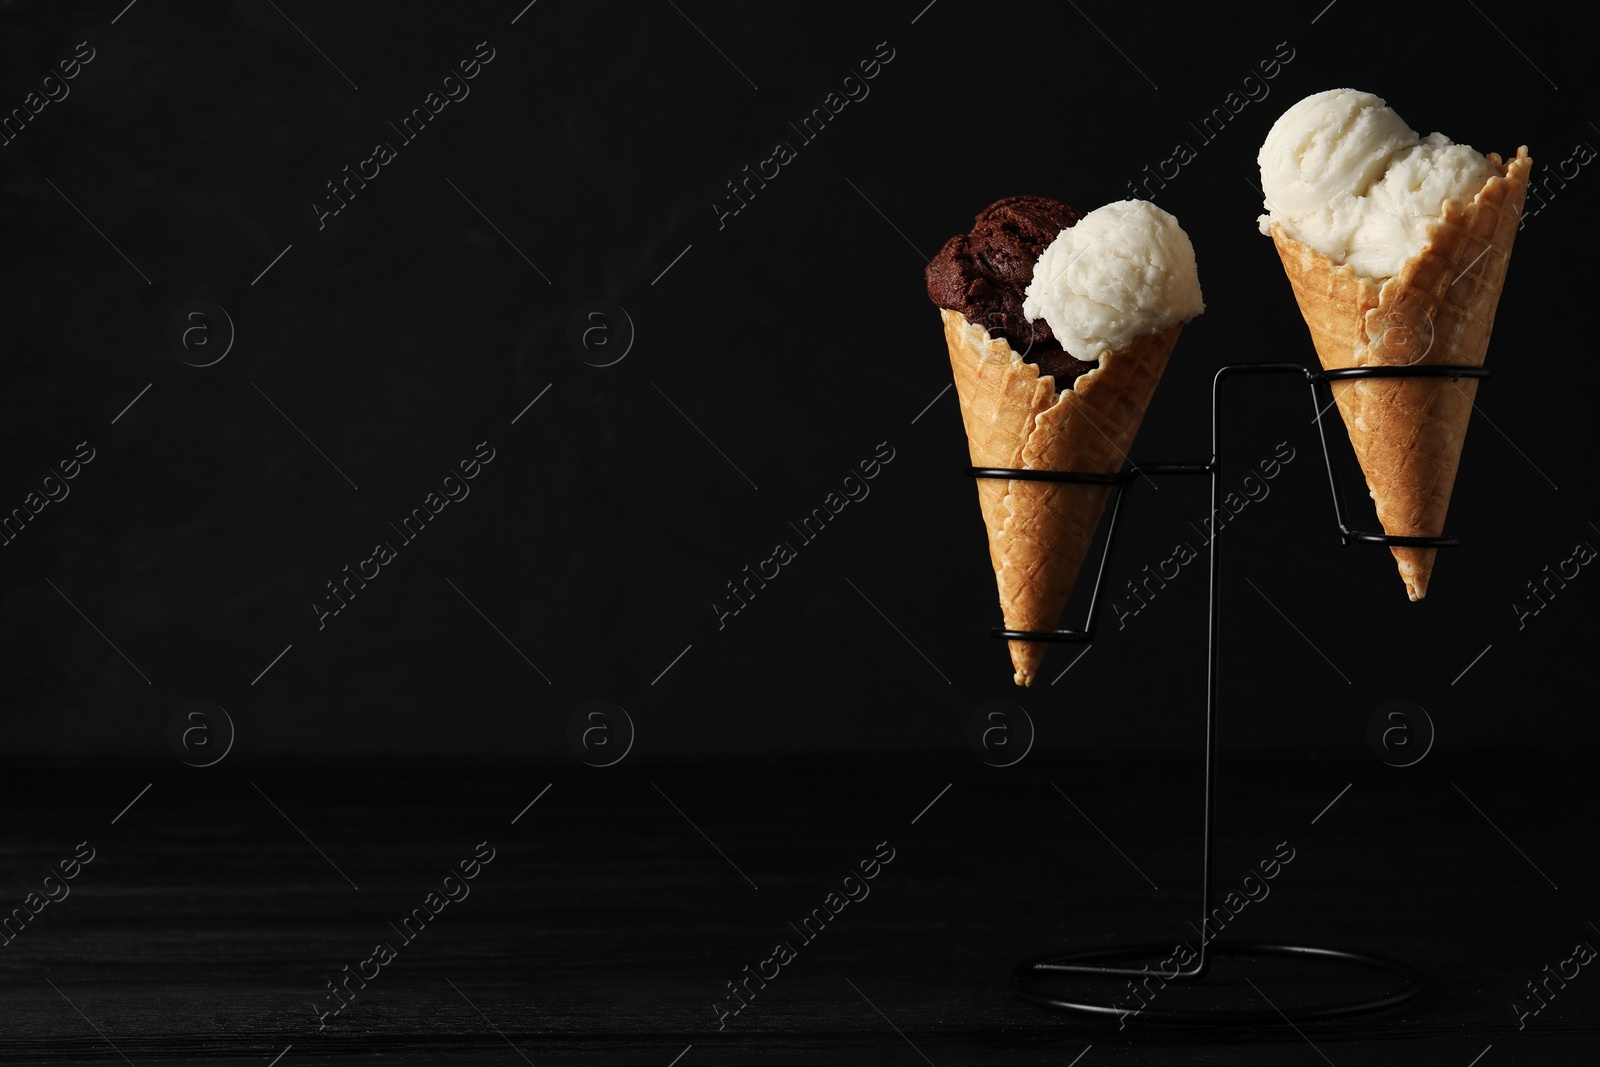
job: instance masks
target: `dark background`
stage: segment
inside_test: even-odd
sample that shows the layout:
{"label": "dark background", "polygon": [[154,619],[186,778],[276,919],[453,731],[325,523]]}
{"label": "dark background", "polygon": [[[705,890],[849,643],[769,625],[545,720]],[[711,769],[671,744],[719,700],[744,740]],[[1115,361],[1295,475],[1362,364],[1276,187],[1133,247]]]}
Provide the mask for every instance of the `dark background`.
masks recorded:
{"label": "dark background", "polygon": [[[504,5],[340,4],[295,10],[244,0],[223,4],[138,3],[112,27],[107,5],[6,3],[3,41],[8,109],[86,39],[97,56],[0,156],[6,236],[1,501],[8,510],[86,438],[98,457],[3,553],[0,632],[6,651],[7,750],[163,758],[165,718],[189,698],[222,704],[239,727],[237,753],[561,752],[566,713],[597,696],[622,704],[640,725],[637,754],[957,748],[969,710],[989,697],[1017,698],[1039,721],[1041,747],[1139,748],[1186,741],[1203,691],[1204,562],[1192,565],[1120,633],[1111,614],[1071,680],[1050,685],[1077,649],[1054,649],[1035,692],[1011,686],[979,516],[938,322],[921,286],[923,261],[990,200],[1026,191],[1098,207],[1187,139],[1199,153],[1154,199],[1181,219],[1196,246],[1208,312],[1187,329],[1134,450],[1137,459],[1204,458],[1210,373],[1226,361],[1315,359],[1269,240],[1257,233],[1256,149],[1277,114],[1305,94],[1346,83],[1382,94],[1416,128],[1507,154],[1528,143],[1540,176],[1599,135],[1590,123],[1588,43],[1546,18],[1509,27],[1526,59],[1471,4],[1386,13],[1377,37],[1358,5],[1234,5],[1162,10],[939,2],[911,26],[918,5],[537,4],[513,26]],[[1444,745],[1541,747],[1598,736],[1578,701],[1595,635],[1586,572],[1520,632],[1510,605],[1521,584],[1597,537],[1591,498],[1593,363],[1582,355],[1595,211],[1583,169],[1520,233],[1449,520],[1465,546],[1443,554],[1427,601],[1411,604],[1384,549],[1338,546],[1305,389],[1284,378],[1239,383],[1229,401],[1227,490],[1283,440],[1298,457],[1224,538],[1223,677],[1234,744],[1351,746],[1376,703],[1403,696],[1431,710]],[[498,459],[321,632],[310,603],[484,439]],[[720,632],[711,601],[885,440],[897,457],[856,502]],[[1167,556],[1207,510],[1202,483],[1137,485],[1109,587]],[[184,365],[165,343],[168,315],[197,297],[223,305],[238,332],[231,354],[209,369]],[[626,308],[638,338],[623,362],[599,369],[577,359],[565,338],[572,311],[596,297]],[[487,39],[497,56],[411,145],[388,128]],[[895,57],[810,145],[788,129],[886,41]],[[1283,43],[1294,57],[1209,145],[1190,130]],[[319,232],[312,202],[381,139],[399,155]],[[712,203],[782,138],[799,156],[719,230]]]}
{"label": "dark background", "polygon": [[[1414,127],[1505,154],[1529,145],[1538,181],[1599,135],[1591,34],[1547,9],[1432,5],[807,4],[617,3],[0,2],[0,115],[87,40],[96,57],[0,154],[0,513],[10,512],[85,440],[95,459],[0,554],[2,906],[12,907],[85,837],[102,857],[0,954],[9,1011],[0,1059],[31,1063],[332,1063],[375,1052],[394,1062],[750,1063],[1313,1063],[1592,1063],[1597,978],[1584,978],[1520,1031],[1509,1003],[1596,921],[1592,567],[1519,630],[1511,605],[1524,583],[1600,538],[1593,498],[1592,164],[1551,183],[1519,237],[1449,518],[1462,547],[1442,553],[1427,600],[1412,605],[1385,549],[1339,546],[1305,387],[1276,377],[1229,387],[1224,491],[1285,441],[1296,457],[1223,534],[1218,892],[1287,838],[1304,856],[1226,936],[1374,950],[1417,965],[1433,986],[1428,1001],[1338,1027],[1167,1028],[1054,1015],[1012,995],[1007,969],[1042,951],[1189,938],[1198,886],[1206,605],[1203,555],[1121,630],[1107,611],[1091,650],[1053,649],[1035,691],[1013,687],[964,441],[937,315],[922,286],[925,259],[997,197],[1038,192],[1093,209],[1189,140],[1198,156],[1154,196],[1192,235],[1208,310],[1186,329],[1134,451],[1140,461],[1204,460],[1212,373],[1226,362],[1315,359],[1270,241],[1257,232],[1256,150],[1274,118],[1301,96],[1344,84],[1379,93]],[[307,1005],[485,837],[503,858],[336,1026],[319,1032]],[[755,1009],[718,1032],[710,1003],[883,839],[902,857]],[[1198,479],[1133,485],[1107,594],[1196,535],[1208,502]],[[885,441],[895,459],[722,630],[712,601]],[[1171,1003],[1295,1006],[1378,992],[1370,984],[1255,961],[1171,995]],[[968,750],[968,717],[996,697],[1021,703],[1039,731],[1027,760],[999,771]],[[628,759],[606,771],[582,765],[567,736],[573,710],[600,698],[626,708],[638,733]],[[1399,698],[1428,709],[1438,740],[1422,764],[1386,767],[1366,744],[1373,709]],[[166,341],[173,310],[196,298],[225,307],[238,336],[221,363],[187,366]],[[595,368],[567,340],[573,312],[594,299],[624,307],[638,337],[621,363]],[[238,736],[215,768],[168,741],[173,711],[195,699],[226,708]],[[482,40],[496,57],[411,145],[389,130]],[[409,546],[388,531],[484,440],[496,458]],[[789,130],[883,42],[894,57],[812,144]],[[321,631],[311,603],[382,538],[400,555]],[[1191,129],[1283,44],[1295,58],[1207,145]],[[382,139],[399,154],[322,230],[311,204]],[[799,156],[721,228],[712,204],[782,138]],[[1361,485],[1337,427],[1348,486]]]}

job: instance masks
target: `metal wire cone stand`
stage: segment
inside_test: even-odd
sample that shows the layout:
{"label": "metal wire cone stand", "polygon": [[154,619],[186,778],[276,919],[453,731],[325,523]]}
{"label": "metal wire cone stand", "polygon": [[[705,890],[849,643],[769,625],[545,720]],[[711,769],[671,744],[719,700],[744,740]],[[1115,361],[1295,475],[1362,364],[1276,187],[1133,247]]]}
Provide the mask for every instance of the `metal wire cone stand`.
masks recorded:
{"label": "metal wire cone stand", "polygon": [[[1021,997],[1058,1009],[1108,1016],[1136,1014],[1167,1022],[1236,1024],[1288,1020],[1292,1022],[1326,1020],[1386,1010],[1415,1000],[1427,987],[1421,974],[1406,964],[1376,955],[1323,947],[1259,943],[1220,943],[1203,935],[1192,962],[1174,972],[1130,965],[1141,959],[1172,963],[1169,945],[1157,944],[1126,945],[1050,955],[1020,963],[1012,973]],[[1222,461],[1221,398],[1223,382],[1236,375],[1296,374],[1309,385],[1342,544],[1362,543],[1415,547],[1454,547],[1457,538],[1402,537],[1352,531],[1347,521],[1344,495],[1323,416],[1332,403],[1330,381],[1395,377],[1486,378],[1489,372],[1480,367],[1442,365],[1366,367],[1314,372],[1295,362],[1224,365],[1213,378],[1211,458],[1207,462],[1134,465],[1116,474],[994,468],[968,468],[972,477],[1104,484],[1115,487],[1109,526],[1083,628],[1046,631],[991,630],[991,636],[999,639],[1090,643],[1103,581],[1116,537],[1126,487],[1135,477],[1158,475],[1211,477],[1211,516],[1218,514],[1218,493]],[[1082,976],[1166,982],[1200,981],[1206,977],[1217,955],[1289,957],[1304,963],[1324,962],[1355,967],[1389,976],[1390,988],[1381,994],[1349,1000],[1303,1006],[1265,1004],[1258,1008],[1154,1009],[1135,996],[1128,1007],[1071,999],[1036,988],[1041,981]],[[1217,535],[1209,539],[1208,652],[1205,745],[1201,931],[1211,916],[1217,779],[1218,583]],[[1324,406],[1322,391],[1331,395]]]}

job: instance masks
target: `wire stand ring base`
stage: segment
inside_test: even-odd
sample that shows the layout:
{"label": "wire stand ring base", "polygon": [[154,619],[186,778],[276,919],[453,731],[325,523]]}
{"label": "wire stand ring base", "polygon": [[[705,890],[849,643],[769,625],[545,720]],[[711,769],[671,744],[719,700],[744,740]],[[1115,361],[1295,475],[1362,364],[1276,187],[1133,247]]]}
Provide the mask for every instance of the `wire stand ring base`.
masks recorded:
{"label": "wire stand ring base", "polygon": [[[1157,1023],[1243,1025],[1289,1021],[1293,1023],[1325,1021],[1384,1011],[1413,1002],[1425,993],[1428,983],[1413,967],[1385,957],[1331,948],[1265,943],[1210,943],[1207,947],[1217,956],[1284,956],[1303,962],[1318,960],[1381,972],[1397,979],[1398,986],[1381,995],[1307,1006],[1274,1004],[1253,996],[1258,1006],[1243,1008],[1162,1008],[1148,1005],[1132,992],[1126,994],[1124,1006],[1073,1000],[1034,988],[1035,983],[1105,975],[1104,969],[1091,962],[1157,958],[1172,947],[1160,944],[1096,949],[1050,956],[1020,964],[1012,973],[1018,995],[1030,1001],[1061,1010],[1128,1019],[1144,1016]],[[1170,978],[1160,971],[1143,975],[1145,989],[1153,978],[1152,998],[1166,985],[1199,976],[1182,971]]]}

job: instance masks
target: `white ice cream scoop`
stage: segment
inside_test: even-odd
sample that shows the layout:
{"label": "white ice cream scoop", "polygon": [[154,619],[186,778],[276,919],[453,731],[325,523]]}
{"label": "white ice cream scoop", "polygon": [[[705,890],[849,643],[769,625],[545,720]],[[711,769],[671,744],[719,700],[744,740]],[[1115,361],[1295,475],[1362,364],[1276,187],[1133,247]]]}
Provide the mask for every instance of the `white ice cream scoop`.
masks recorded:
{"label": "white ice cream scoop", "polygon": [[1114,202],[1090,212],[1073,226],[1061,232],[1039,257],[1022,308],[1030,319],[1044,319],[1063,348],[1078,360],[1095,361],[1104,353],[1124,348],[1135,338],[1163,331],[1204,311],[1193,245],[1173,215],[1144,200]]}
{"label": "white ice cream scoop", "polygon": [[1363,275],[1382,279],[1398,274],[1403,263],[1425,246],[1448,201],[1469,202],[1494,172],[1484,156],[1437,133],[1421,138],[1380,97],[1352,89],[1335,89],[1309,96],[1287,109],[1272,127],[1258,155],[1266,212],[1259,220],[1261,231],[1269,234],[1273,222],[1282,224],[1289,236]]}

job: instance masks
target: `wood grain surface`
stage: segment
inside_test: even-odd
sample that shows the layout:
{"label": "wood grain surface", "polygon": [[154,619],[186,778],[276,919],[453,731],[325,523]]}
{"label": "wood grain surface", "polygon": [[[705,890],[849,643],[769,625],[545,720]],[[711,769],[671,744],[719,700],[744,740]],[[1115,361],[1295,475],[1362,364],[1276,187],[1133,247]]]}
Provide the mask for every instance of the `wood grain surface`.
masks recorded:
{"label": "wood grain surface", "polygon": [[[1028,762],[1003,770],[966,760],[830,759],[615,766],[283,767],[15,769],[5,777],[4,907],[19,907],[85,841],[95,854],[0,950],[6,1006],[0,1061],[55,1064],[276,1063],[599,1063],[694,1067],[706,1063],[1019,1064],[1197,1063],[1397,1063],[1502,1065],[1592,1063],[1600,1011],[1600,979],[1584,968],[1519,1027],[1511,1002],[1583,941],[1600,944],[1593,925],[1595,802],[1576,763],[1559,773],[1438,759],[1400,770],[1371,759],[1287,754],[1224,762],[1216,886],[1225,892],[1286,841],[1295,857],[1227,926],[1221,940],[1280,941],[1382,952],[1422,969],[1432,986],[1420,1005],[1332,1025],[1203,1027],[1063,1015],[1022,1001],[1007,984],[1010,966],[1029,955],[1114,944],[1195,940],[1201,785],[1195,760]],[[1200,987],[1166,986],[1160,1006],[1288,1006],[1377,992],[1384,980],[1338,968],[1226,959]],[[893,855],[809,942],[795,929],[886,842]],[[781,941],[794,955],[721,1030],[716,1005],[735,1006],[727,985],[764,964]],[[334,1016],[327,982],[359,969],[382,941],[394,955]],[[446,883],[456,896],[407,942],[397,927]],[[494,857],[464,881],[458,868],[486,842]],[[1127,992],[1092,982],[1068,988],[1086,997]]]}

